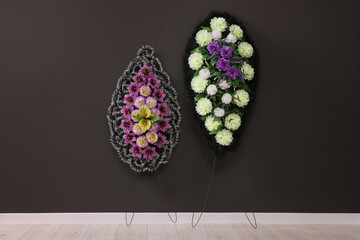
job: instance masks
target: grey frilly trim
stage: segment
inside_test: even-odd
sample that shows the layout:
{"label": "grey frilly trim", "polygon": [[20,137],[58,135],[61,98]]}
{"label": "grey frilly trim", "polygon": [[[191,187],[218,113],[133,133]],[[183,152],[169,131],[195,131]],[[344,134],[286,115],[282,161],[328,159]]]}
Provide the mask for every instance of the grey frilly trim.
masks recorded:
{"label": "grey frilly trim", "polygon": [[[177,98],[177,94],[171,83],[169,75],[164,70],[158,58],[154,57],[154,48],[148,45],[145,45],[140,48],[135,59],[130,62],[127,68],[119,79],[117,83],[116,89],[112,96],[112,100],[108,110],[107,118],[110,129],[111,135],[110,141],[112,145],[118,153],[121,160],[130,165],[131,169],[137,172],[152,172],[157,170],[161,164],[168,163],[172,153],[173,149],[177,145],[180,129],[180,120],[181,122],[180,107]],[[166,143],[160,149],[156,147],[157,155],[151,160],[133,157],[129,150],[131,145],[125,142],[123,137],[124,133],[120,127],[120,123],[123,118],[121,110],[126,104],[123,103],[124,96],[128,93],[127,88],[132,81],[132,77],[137,74],[140,68],[145,64],[152,67],[153,73],[160,81],[159,88],[163,90],[166,95],[164,101],[170,109],[167,117],[169,120],[170,127],[162,134],[166,136]]]}

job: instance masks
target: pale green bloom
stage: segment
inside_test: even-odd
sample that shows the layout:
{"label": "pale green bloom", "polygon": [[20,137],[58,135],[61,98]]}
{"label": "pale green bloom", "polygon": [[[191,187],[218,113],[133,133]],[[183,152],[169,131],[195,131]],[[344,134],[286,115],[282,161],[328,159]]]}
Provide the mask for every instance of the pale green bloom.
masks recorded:
{"label": "pale green bloom", "polygon": [[220,17],[215,17],[211,19],[210,24],[211,29],[214,30],[221,32],[224,32],[226,30],[227,26],[226,20],[224,18]]}
{"label": "pale green bloom", "polygon": [[196,110],[199,115],[205,115],[211,112],[213,107],[211,101],[207,98],[202,98],[198,100],[196,104]]}
{"label": "pale green bloom", "polygon": [[248,58],[252,56],[253,54],[253,49],[252,45],[246,42],[241,42],[238,47],[239,54],[243,57],[247,57]]}
{"label": "pale green bloom", "polygon": [[203,57],[200,53],[196,52],[190,55],[188,59],[188,63],[191,69],[196,70],[200,69],[203,64]]}
{"label": "pale green bloom", "polygon": [[241,26],[236,25],[232,24],[234,25],[231,25],[229,29],[230,30],[230,34],[231,33],[239,39],[241,39],[243,36],[243,30],[239,27]]}
{"label": "pale green bloom", "polygon": [[198,31],[195,38],[197,43],[201,46],[205,46],[211,42],[212,41],[212,37],[211,33],[204,29],[199,31]]}
{"label": "pale green bloom", "polygon": [[251,67],[252,66],[246,63],[244,63],[241,68],[241,71],[244,73],[246,81],[247,80],[252,80],[254,76],[254,69]]}
{"label": "pale green bloom", "polygon": [[233,135],[232,134],[229,130],[225,129],[223,129],[216,134],[215,139],[217,143],[223,146],[228,146],[232,143],[233,139]]}
{"label": "pale green bloom", "polygon": [[205,125],[206,129],[210,132],[216,130],[219,126],[223,125],[222,124],[220,120],[215,120],[213,115],[209,116],[208,116],[205,121]]}
{"label": "pale green bloom", "polygon": [[206,87],[208,82],[204,79],[199,76],[195,77],[194,77],[191,82],[191,87],[193,91],[197,93],[201,93],[204,92],[204,91]]}
{"label": "pale green bloom", "polygon": [[249,96],[248,92],[245,92],[247,91],[240,89],[242,90],[237,90],[234,95],[233,98],[234,102],[238,105],[236,106],[242,107],[246,106],[248,104],[249,100]]}
{"label": "pale green bloom", "polygon": [[241,119],[239,115],[234,113],[230,114],[225,118],[225,127],[229,129],[230,130],[236,130],[240,127],[241,123]]}

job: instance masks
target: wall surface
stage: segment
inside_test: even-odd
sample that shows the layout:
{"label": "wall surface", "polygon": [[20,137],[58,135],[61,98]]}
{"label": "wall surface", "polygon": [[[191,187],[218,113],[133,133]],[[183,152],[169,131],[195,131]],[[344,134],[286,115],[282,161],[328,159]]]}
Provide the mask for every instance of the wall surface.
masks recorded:
{"label": "wall surface", "polygon": [[[183,79],[182,59],[186,42],[195,25],[212,10],[227,11],[242,21],[260,51],[261,65],[257,95],[237,149],[218,160],[206,211],[317,212],[360,212],[359,176],[360,144],[360,82],[358,70],[360,63],[359,1],[230,1],[152,1],[78,0],[72,1],[36,0],[32,1],[2,0],[0,6],[0,212],[115,212],[132,210],[139,211],[200,211],[200,201],[193,205],[208,146],[193,118],[186,97]],[[110,144],[106,113],[118,78],[143,43],[153,45],[158,56],[169,74],[178,93],[182,116],[182,130],[179,142],[169,163],[154,174],[140,174],[132,172],[129,167],[120,161]],[[212,156],[205,170],[205,183],[210,177]],[[206,192],[204,183],[200,192]]]}

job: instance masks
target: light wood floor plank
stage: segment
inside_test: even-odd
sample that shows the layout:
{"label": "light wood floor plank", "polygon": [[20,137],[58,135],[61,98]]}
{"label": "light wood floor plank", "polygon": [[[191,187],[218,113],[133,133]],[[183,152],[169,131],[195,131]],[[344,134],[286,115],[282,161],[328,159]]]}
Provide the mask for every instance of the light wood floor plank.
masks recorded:
{"label": "light wood floor plank", "polygon": [[20,224],[18,225],[0,225],[0,240],[15,240],[21,237],[24,233],[30,229],[32,225],[28,225]]}
{"label": "light wood floor plank", "polygon": [[194,228],[189,224],[176,224],[176,227],[178,235],[179,240],[208,240],[209,238],[209,236],[203,224],[199,224]]}
{"label": "light wood floor plank", "polygon": [[60,228],[55,234],[51,240],[79,240],[83,239],[84,236],[88,230],[90,226],[90,224],[65,224],[60,227]]}
{"label": "light wood floor plank", "polygon": [[147,240],[178,240],[177,230],[176,229],[175,224],[149,224],[148,227],[148,236]]}
{"label": "light wood floor plank", "polygon": [[59,229],[62,226],[59,224],[41,224],[39,225],[34,225],[23,235],[18,239],[20,240],[50,240]]}
{"label": "light wood floor plank", "polygon": [[143,239],[141,240],[146,240],[147,236],[147,225],[145,224],[133,224],[129,227],[125,224],[120,224],[115,237],[115,240],[138,240]]}
{"label": "light wood floor plank", "polygon": [[214,240],[232,240],[237,239],[235,240],[242,239],[240,235],[235,228],[235,227],[230,224],[204,224],[205,227],[209,235],[209,239]]}
{"label": "light wood floor plank", "polygon": [[117,224],[92,224],[89,228],[84,237],[83,240],[114,240],[119,225]]}

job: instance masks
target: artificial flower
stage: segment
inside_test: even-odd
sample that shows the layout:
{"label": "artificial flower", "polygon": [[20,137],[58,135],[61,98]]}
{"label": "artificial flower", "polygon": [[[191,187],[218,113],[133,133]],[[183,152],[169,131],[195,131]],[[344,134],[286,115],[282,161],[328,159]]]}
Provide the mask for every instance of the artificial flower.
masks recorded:
{"label": "artificial flower", "polygon": [[215,17],[211,19],[210,24],[211,29],[214,30],[221,32],[225,31],[227,27],[227,23],[225,19],[221,17]]}
{"label": "artificial flower", "polygon": [[222,102],[226,104],[227,104],[231,103],[232,99],[232,97],[229,93],[225,93],[225,95],[224,93],[221,99]]}
{"label": "artificial flower", "polygon": [[204,79],[207,80],[210,76],[210,70],[208,68],[204,68],[199,71],[199,76]]}
{"label": "artificial flower", "polygon": [[196,41],[200,46],[204,46],[210,43],[212,39],[212,37],[211,33],[204,29],[203,30],[199,30],[196,35],[195,37]]}
{"label": "artificial flower", "polygon": [[216,133],[215,138],[216,142],[220,145],[224,146],[228,146],[232,143],[233,139],[233,135],[232,134],[229,130],[225,129],[224,129]]}
{"label": "artificial flower", "polygon": [[124,103],[129,105],[133,104],[135,100],[135,96],[131,94],[126,94],[124,97]]}
{"label": "artificial flower", "polygon": [[230,130],[236,130],[240,127],[241,123],[241,119],[239,115],[234,113],[232,113],[227,116],[226,116],[225,120],[225,124],[224,124],[226,128],[228,128]]}
{"label": "artificial flower", "polygon": [[221,39],[222,35],[222,33],[220,31],[214,30],[211,32],[212,37],[214,40],[218,40]]}
{"label": "artificial flower", "polygon": [[130,143],[136,140],[136,138],[134,134],[130,133],[125,133],[123,136],[125,144],[126,143]]}
{"label": "artificial flower", "polygon": [[133,144],[135,145],[132,145],[132,146],[129,151],[130,151],[133,157],[141,158],[142,156],[142,152],[141,148],[137,145]]}
{"label": "artificial flower", "polygon": [[204,91],[206,87],[208,82],[204,79],[199,76],[194,77],[191,81],[191,87],[193,91],[197,93],[201,93],[204,92]]}
{"label": "artificial flower", "polygon": [[230,43],[236,43],[237,39],[237,37],[231,33],[229,33],[226,38],[225,41],[225,42]]}
{"label": "artificial flower", "polygon": [[130,119],[125,119],[121,120],[120,128],[126,133],[130,132],[131,128],[132,130],[132,125],[133,125]]}
{"label": "artificial flower", "polygon": [[149,86],[143,85],[140,89],[140,95],[147,97],[148,96],[151,94],[151,88]]}
{"label": "artificial flower", "polygon": [[207,98],[202,98],[198,100],[196,104],[196,110],[199,115],[205,115],[211,112],[212,110],[212,105],[211,101]]}
{"label": "artificial flower", "polygon": [[150,120],[148,119],[141,119],[138,124],[139,124],[140,128],[141,128],[142,132],[146,132],[151,126],[152,125]]}
{"label": "artificial flower", "polygon": [[229,69],[229,65],[230,61],[227,59],[223,58],[219,58],[216,63],[215,66],[216,64],[216,69],[220,71],[225,71],[223,72],[227,71],[228,67]]}
{"label": "artificial flower", "polygon": [[145,98],[141,96],[140,96],[136,98],[134,104],[135,107],[137,108],[141,108],[145,103]]}
{"label": "artificial flower", "polygon": [[223,117],[225,113],[225,110],[221,108],[215,108],[214,111],[215,116],[219,117]]}
{"label": "artificial flower", "polygon": [[149,77],[151,75],[152,71],[152,67],[150,66],[145,65],[140,69],[139,73],[140,73],[145,77]]}
{"label": "artificial flower", "polygon": [[148,80],[149,86],[153,87],[151,88],[155,88],[159,87],[160,82],[161,81],[154,76],[152,75],[150,76],[149,76]]}
{"label": "artificial flower", "polygon": [[139,117],[137,116],[141,116],[138,109],[136,109],[132,111],[131,114],[131,120],[135,122],[139,122],[138,121],[134,116]]}
{"label": "artificial flower", "polygon": [[239,76],[239,72],[238,70],[235,66],[232,66],[228,68],[226,74],[227,77],[233,80],[237,80],[235,79]]}
{"label": "artificial flower", "polygon": [[246,106],[248,104],[249,100],[249,96],[248,92],[245,92],[247,91],[240,89],[242,90],[237,90],[234,94],[233,98],[235,103],[236,103],[237,106],[242,107]]}
{"label": "artificial flower", "polygon": [[253,55],[253,49],[252,45],[246,42],[241,42],[238,46],[238,50],[240,55],[243,57],[249,58],[250,57]]}
{"label": "artificial flower", "polygon": [[157,121],[157,122],[159,129],[159,131],[165,132],[167,128],[169,128],[170,127],[169,122],[169,120],[165,118],[163,118]]}
{"label": "artificial flower", "polygon": [[251,67],[252,66],[246,63],[244,63],[241,68],[241,71],[244,73],[246,81],[247,80],[252,80],[254,76],[254,69]]}
{"label": "artificial flower", "polygon": [[230,34],[231,33],[239,39],[241,39],[243,36],[243,30],[239,27],[241,26],[236,25],[232,24],[234,25],[231,25],[229,29],[230,30]]}
{"label": "artificial flower", "polygon": [[158,137],[157,142],[153,144],[155,145],[159,148],[161,148],[166,142],[166,137],[160,133],[157,134]]}
{"label": "artificial flower", "polygon": [[167,105],[166,103],[161,103],[159,104],[158,105],[158,109],[161,117],[162,116],[167,116],[168,114],[168,112],[170,109]]}
{"label": "artificial flower", "polygon": [[150,118],[151,116],[151,111],[147,105],[143,105],[139,110],[140,117],[141,116],[145,118]]}
{"label": "artificial flower", "polygon": [[156,107],[157,103],[157,100],[153,97],[147,97],[146,100],[146,106],[151,109]]}
{"label": "artificial flower", "polygon": [[216,94],[217,93],[217,89],[216,85],[212,84],[208,86],[206,90],[207,90],[207,94],[211,96]]}
{"label": "artificial flower", "polygon": [[157,134],[154,132],[148,132],[147,134],[146,132],[146,137],[148,142],[152,144],[156,142],[158,138]]}
{"label": "artificial flower", "polygon": [[160,112],[159,109],[155,108],[151,109],[151,116],[154,116],[152,117],[156,116],[160,116]]}
{"label": "artificial flower", "polygon": [[158,101],[163,102],[165,97],[166,97],[166,94],[164,94],[163,90],[159,89],[156,88],[155,90],[154,88],[153,95],[157,100]]}
{"label": "artificial flower", "polygon": [[214,54],[218,52],[219,52],[220,48],[219,43],[216,41],[212,41],[211,43],[207,45],[207,50],[208,50],[210,54]]}
{"label": "artificial flower", "polygon": [[210,132],[216,130],[219,126],[223,125],[222,124],[220,120],[216,120],[215,121],[214,116],[211,115],[209,116],[205,119],[205,125],[206,129]]}
{"label": "artificial flower", "polygon": [[196,52],[194,53],[193,53],[189,56],[188,61],[189,67],[194,70],[196,70],[200,69],[203,64],[203,57],[200,53]]}
{"label": "artificial flower", "polygon": [[138,86],[143,86],[141,85],[145,84],[145,76],[143,74],[139,73],[137,74],[133,77],[133,78],[135,82]]}
{"label": "artificial flower", "polygon": [[221,90],[225,90],[229,88],[230,88],[230,86],[227,82],[226,80],[222,80],[219,85],[219,86]]}
{"label": "artificial flower", "polygon": [[132,130],[136,135],[140,135],[144,133],[142,130],[142,128],[141,128],[139,123],[135,123],[137,124],[133,125]]}
{"label": "artificial flower", "polygon": [[150,160],[152,160],[154,156],[158,155],[157,154],[154,147],[151,147],[150,146],[146,147],[143,151],[143,155],[145,159],[146,158]]}
{"label": "artificial flower", "polygon": [[143,136],[139,136],[136,141],[136,145],[141,148],[146,148],[144,147],[148,146],[148,144],[146,136],[142,135]]}
{"label": "artificial flower", "polygon": [[154,133],[158,132],[159,128],[159,126],[157,122],[154,123],[153,122],[149,130],[147,131],[152,132],[156,132]]}
{"label": "artificial flower", "polygon": [[137,94],[138,90],[138,87],[136,83],[135,82],[131,82],[128,87],[129,88],[127,88],[130,94]]}
{"label": "artificial flower", "polygon": [[230,46],[224,45],[220,50],[221,56],[224,58],[228,59],[232,57],[233,52],[233,48]]}
{"label": "artificial flower", "polygon": [[132,113],[134,109],[133,106],[125,105],[127,106],[125,106],[121,109],[121,113],[122,113],[124,118],[130,118]]}

